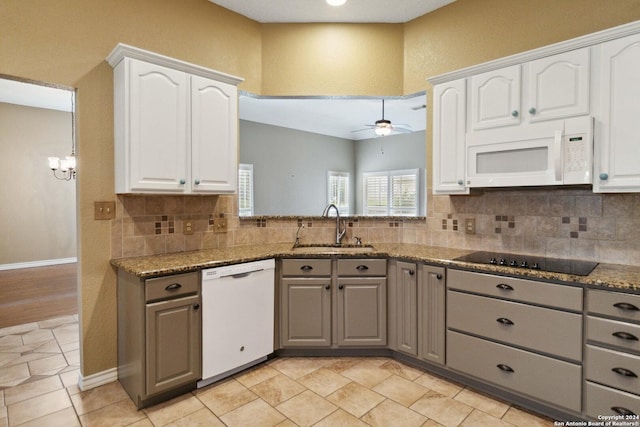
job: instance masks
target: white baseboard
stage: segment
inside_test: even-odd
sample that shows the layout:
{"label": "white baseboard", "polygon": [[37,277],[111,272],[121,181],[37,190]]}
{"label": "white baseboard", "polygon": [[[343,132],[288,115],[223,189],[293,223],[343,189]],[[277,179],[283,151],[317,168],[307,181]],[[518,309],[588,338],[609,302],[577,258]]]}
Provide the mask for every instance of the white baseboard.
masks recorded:
{"label": "white baseboard", "polygon": [[3,264],[0,265],[0,270],[7,270],[28,268],[48,266],[62,264],[74,263],[77,262],[77,257],[70,258],[55,259],[25,262],[21,263]]}
{"label": "white baseboard", "polygon": [[79,373],[78,385],[81,391],[85,391],[118,380],[118,368],[112,368],[107,370],[94,374],[84,377]]}

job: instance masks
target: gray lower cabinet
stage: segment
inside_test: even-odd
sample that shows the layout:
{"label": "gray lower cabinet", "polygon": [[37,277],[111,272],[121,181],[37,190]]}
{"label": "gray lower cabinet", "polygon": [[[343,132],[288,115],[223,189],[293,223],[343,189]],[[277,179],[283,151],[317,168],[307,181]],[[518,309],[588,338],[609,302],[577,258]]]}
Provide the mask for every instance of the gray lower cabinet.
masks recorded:
{"label": "gray lower cabinet", "polygon": [[447,366],[453,369],[559,408],[582,413],[582,311],[583,291],[581,287],[563,286],[542,282],[450,269],[447,274]]}
{"label": "gray lower cabinet", "polygon": [[635,416],[640,415],[640,295],[598,290],[587,289],[585,372],[585,413],[592,418],[604,415]]}
{"label": "gray lower cabinet", "polygon": [[432,362],[445,364],[446,307],[445,303],[446,293],[445,268],[402,261],[392,260],[390,264],[389,272],[392,282],[389,289],[390,301],[390,330],[392,336],[390,340],[390,347],[397,351]]}
{"label": "gray lower cabinet", "polygon": [[144,280],[119,270],[118,275],[118,377],[123,387],[139,408],[155,403],[155,399],[167,394],[184,392],[185,389],[195,388],[196,383],[201,377],[201,318],[199,284],[199,276],[197,272],[160,277]]}
{"label": "gray lower cabinet", "polygon": [[302,259],[283,259],[280,298],[280,339],[282,348],[301,347],[315,348],[336,346],[349,347],[365,346],[370,347],[385,346],[387,342],[386,291],[386,260],[376,259]]}

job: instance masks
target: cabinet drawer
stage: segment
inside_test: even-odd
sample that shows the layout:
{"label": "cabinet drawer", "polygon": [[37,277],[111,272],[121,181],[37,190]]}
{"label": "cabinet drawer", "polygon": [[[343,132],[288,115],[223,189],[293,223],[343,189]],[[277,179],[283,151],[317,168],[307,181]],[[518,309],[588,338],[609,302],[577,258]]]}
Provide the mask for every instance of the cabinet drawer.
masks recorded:
{"label": "cabinet drawer", "polygon": [[447,365],[451,368],[529,396],[579,412],[581,408],[581,366],[480,339],[451,331],[447,335]]}
{"label": "cabinet drawer", "polygon": [[[637,414],[640,415],[640,397],[635,395],[596,384],[587,381],[585,387],[585,412],[587,416],[596,419],[600,416],[609,415]],[[629,421],[635,421],[635,419]]]}
{"label": "cabinet drawer", "polygon": [[145,280],[145,297],[146,301],[150,301],[177,297],[189,294],[193,294],[198,292],[198,272],[179,274],[149,279]]}
{"label": "cabinet drawer", "polygon": [[299,277],[312,276],[331,276],[331,259],[284,259],[282,262],[282,272],[283,276],[295,276]]}
{"label": "cabinet drawer", "polygon": [[582,338],[582,315],[490,298],[462,293],[454,291],[448,291],[447,298],[447,327],[496,340],[578,361],[581,360]]}
{"label": "cabinet drawer", "polygon": [[585,367],[587,379],[633,393],[640,394],[640,357],[625,353],[593,346],[587,344],[586,349],[586,362]]}
{"label": "cabinet drawer", "polygon": [[338,259],[337,269],[338,273],[338,276],[386,276],[387,272],[387,267],[386,260],[382,259]]}
{"label": "cabinet drawer", "polygon": [[637,322],[640,322],[640,295],[617,292],[594,290],[589,289],[587,292],[587,308],[589,313],[600,314]]}
{"label": "cabinet drawer", "polygon": [[456,270],[450,269],[447,276],[447,288],[461,290],[520,301],[577,311],[582,311],[582,288],[565,285],[560,285],[530,280],[513,278],[480,273]]}
{"label": "cabinet drawer", "polygon": [[640,325],[633,324],[625,322],[595,317],[591,316],[587,316],[586,331],[587,340],[600,342],[618,347],[622,349],[640,352]]}

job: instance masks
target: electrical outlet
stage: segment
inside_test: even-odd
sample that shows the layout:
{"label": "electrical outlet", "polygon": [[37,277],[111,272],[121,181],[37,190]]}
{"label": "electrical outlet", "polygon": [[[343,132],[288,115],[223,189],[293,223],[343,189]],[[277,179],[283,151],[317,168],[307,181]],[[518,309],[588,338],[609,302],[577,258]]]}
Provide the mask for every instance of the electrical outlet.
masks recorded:
{"label": "electrical outlet", "polygon": [[216,218],[214,221],[214,232],[217,233],[226,233],[228,230],[228,223],[226,218]]}
{"label": "electrical outlet", "polygon": [[193,221],[189,219],[185,219],[184,221],[183,219],[183,234],[186,235],[190,235],[194,234],[194,228]]}
{"label": "electrical outlet", "polygon": [[476,227],[475,218],[466,218],[465,221],[465,233],[468,234],[476,234]]}
{"label": "electrical outlet", "polygon": [[106,220],[115,219],[116,208],[115,207],[115,202],[111,201],[94,201],[94,220]]}

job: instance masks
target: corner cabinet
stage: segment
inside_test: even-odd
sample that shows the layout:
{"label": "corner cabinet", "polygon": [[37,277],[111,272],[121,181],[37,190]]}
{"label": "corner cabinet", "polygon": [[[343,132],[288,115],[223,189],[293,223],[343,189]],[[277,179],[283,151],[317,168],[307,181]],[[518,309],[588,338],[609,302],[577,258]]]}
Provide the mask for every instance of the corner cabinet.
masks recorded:
{"label": "corner cabinet", "polygon": [[243,79],[121,44],[114,49],[107,59],[114,69],[114,109],[115,185],[116,193],[209,194],[234,193],[237,187],[238,103],[237,86]]}
{"label": "corner cabinet", "polygon": [[435,194],[468,194],[469,190],[465,183],[465,164],[466,108],[466,79],[461,79],[434,86],[433,143],[433,190]]}

